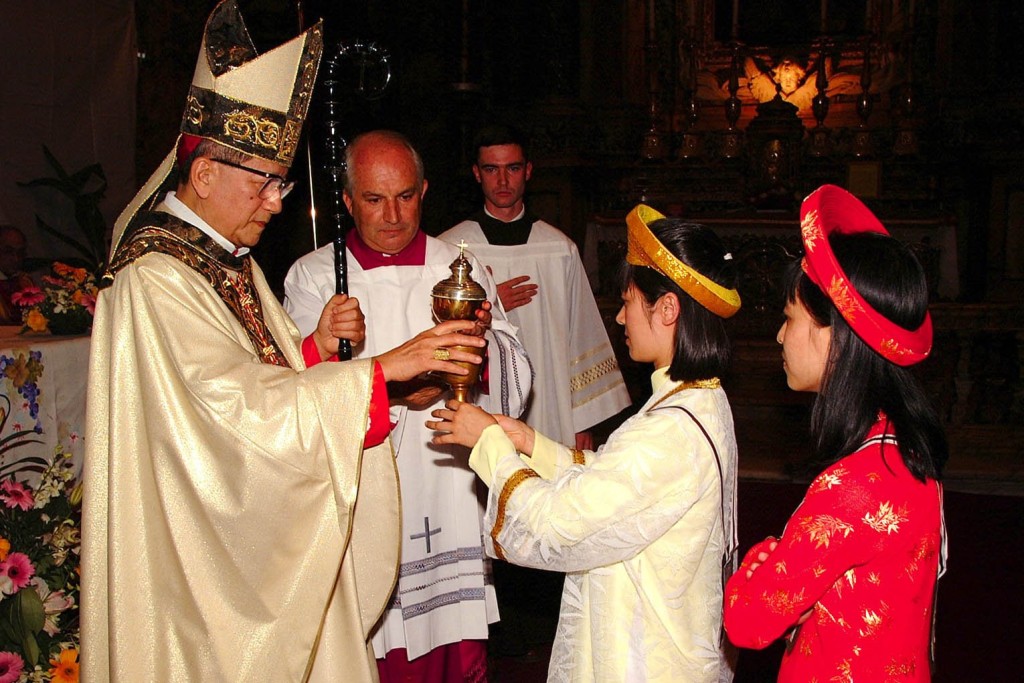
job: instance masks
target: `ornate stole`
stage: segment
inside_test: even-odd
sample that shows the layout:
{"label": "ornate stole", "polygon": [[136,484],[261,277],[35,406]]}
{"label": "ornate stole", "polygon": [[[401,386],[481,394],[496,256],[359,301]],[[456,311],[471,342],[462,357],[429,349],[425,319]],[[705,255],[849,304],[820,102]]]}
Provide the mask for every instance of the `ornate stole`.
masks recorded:
{"label": "ornate stole", "polygon": [[173,216],[162,212],[148,212],[139,214],[126,232],[111,259],[103,280],[109,284],[120,270],[144,255],[152,252],[161,253],[175,258],[202,275],[210,284],[245,329],[256,353],[261,362],[289,367],[288,362],[265,322],[262,305],[253,282],[251,258],[247,256],[239,258],[230,254],[203,232]]}

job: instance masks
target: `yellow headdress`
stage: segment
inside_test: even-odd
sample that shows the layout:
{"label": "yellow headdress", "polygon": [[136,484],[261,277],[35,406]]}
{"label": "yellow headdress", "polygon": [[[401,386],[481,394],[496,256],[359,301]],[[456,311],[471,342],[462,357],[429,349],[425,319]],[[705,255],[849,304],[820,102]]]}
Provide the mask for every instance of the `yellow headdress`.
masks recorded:
{"label": "yellow headdress", "polygon": [[[259,56],[250,38],[235,0],[225,0],[214,8],[208,18],[180,129],[182,135],[209,139],[249,155],[269,160],[287,167],[291,166],[309,104],[323,47],[322,21],[295,38]],[[176,145],[115,222],[112,245],[115,249],[128,224],[138,211],[160,199],[157,194],[175,166]]]}
{"label": "yellow headdress", "polygon": [[673,281],[686,293],[704,307],[720,317],[729,318],[739,310],[741,303],[739,294],[736,289],[728,289],[714,282],[684,263],[663,246],[647,225],[651,222],[664,218],[662,214],[648,206],[639,204],[626,216],[628,245],[626,261],[632,265],[650,267]]}

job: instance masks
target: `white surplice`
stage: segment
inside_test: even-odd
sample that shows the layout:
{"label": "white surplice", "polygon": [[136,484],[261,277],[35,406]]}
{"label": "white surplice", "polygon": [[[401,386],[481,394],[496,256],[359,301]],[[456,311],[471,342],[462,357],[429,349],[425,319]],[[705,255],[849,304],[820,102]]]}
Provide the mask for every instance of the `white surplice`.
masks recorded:
{"label": "white surplice", "polygon": [[542,221],[533,222],[527,244],[507,246],[489,244],[479,223],[467,220],[444,232],[439,238],[454,244],[464,240],[473,254],[491,270],[495,282],[502,282],[518,275],[528,275],[531,282],[539,285],[538,293],[531,302],[508,312],[508,319],[517,327],[538,378],[524,420],[537,430],[562,443],[575,445],[575,435],[616,414],[630,405],[630,399],[592,291],[575,244],[558,229]]}
{"label": "white surplice", "polygon": [[[721,642],[723,560],[726,548],[734,545],[737,453],[731,410],[722,389],[679,389],[662,368],[653,375],[654,394],[641,410],[615,431],[598,453],[584,452],[585,463],[574,463],[572,451],[538,434],[532,458],[521,456],[498,426],[487,427],[472,454],[470,464],[490,488],[485,522],[488,552],[525,566],[566,572],[558,625],[548,672],[548,681],[678,681],[713,683],[732,679]],[[718,450],[721,474],[708,438],[680,406],[687,408],[702,424]]]}
{"label": "white surplice", "polygon": [[[446,394],[434,405],[416,412],[403,407],[392,407],[392,441],[397,451],[403,514],[402,559],[398,589],[381,626],[372,640],[378,658],[393,648],[406,648],[410,660],[442,645],[469,639],[487,639],[488,624],[497,620],[498,614],[489,565],[482,548],[482,507],[474,474],[467,465],[468,452],[460,447],[440,447],[429,444],[433,432],[423,424],[451,394]],[[354,358],[369,357],[391,349],[432,326],[431,291],[434,285],[452,274],[449,268],[460,249],[428,236],[423,266],[383,266],[364,271],[351,253],[347,254],[349,293],[358,299],[366,320],[366,340],[354,349]],[[526,353],[498,303],[494,283],[480,263],[473,258],[471,277],[481,284],[493,305],[491,329],[488,333],[488,393],[477,392],[472,400],[488,411],[519,416],[529,393],[532,377]],[[285,279],[285,306],[303,333],[314,329],[322,306],[335,292],[333,245],[328,245],[297,260]]]}

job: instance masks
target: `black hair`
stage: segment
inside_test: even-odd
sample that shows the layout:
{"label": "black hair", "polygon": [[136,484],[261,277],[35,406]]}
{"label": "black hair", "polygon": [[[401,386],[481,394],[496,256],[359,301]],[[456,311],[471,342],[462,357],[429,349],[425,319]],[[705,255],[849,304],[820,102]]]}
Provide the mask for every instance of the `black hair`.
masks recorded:
{"label": "black hair", "polygon": [[179,182],[187,183],[192,165],[197,158],[204,157],[215,159],[221,159],[232,163],[243,164],[254,157],[250,155],[207,138],[202,138],[192,152],[177,169]]}
{"label": "black hair", "polygon": [[475,163],[479,156],[479,148],[501,145],[518,145],[523,153],[524,160],[529,160],[528,138],[518,129],[514,126],[502,124],[489,124],[479,129],[474,136],[472,145],[472,151]]}
{"label": "black hair", "polygon": [[[897,439],[901,456],[908,470],[922,482],[927,477],[940,480],[942,468],[948,457],[948,444],[936,411],[920,383],[909,368],[899,366],[886,359],[860,339],[833,304],[802,270],[798,261],[791,265],[785,283],[786,301],[803,304],[818,325],[831,327],[830,349],[821,385],[812,410],[811,431],[818,464],[825,467],[857,449],[881,412],[885,414]],[[879,233],[833,234],[829,242],[850,283],[875,310],[890,321],[906,329],[915,330],[921,325],[927,312],[928,290],[922,268],[910,250],[896,239]]]}
{"label": "black hair", "polygon": [[[724,320],[701,305],[672,280],[651,268],[626,264],[620,269],[620,290],[623,294],[631,287],[635,287],[650,307],[665,293],[675,293],[680,303],[680,314],[676,322],[673,358],[668,370],[669,377],[675,381],[690,381],[721,376],[726,370],[731,357],[731,346],[724,324]],[[716,283],[728,289],[736,288],[737,274],[733,259],[726,259],[727,251],[719,237],[706,226],[672,218],[665,218],[652,222],[649,226],[662,245],[682,262]]]}

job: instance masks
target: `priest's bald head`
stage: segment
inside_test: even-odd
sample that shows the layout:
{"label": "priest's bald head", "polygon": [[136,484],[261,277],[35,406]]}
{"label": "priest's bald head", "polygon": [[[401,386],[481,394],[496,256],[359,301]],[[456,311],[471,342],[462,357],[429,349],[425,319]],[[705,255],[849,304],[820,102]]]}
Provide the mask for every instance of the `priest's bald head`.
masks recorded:
{"label": "priest's bald head", "polygon": [[428,184],[425,178],[421,157],[405,137],[394,131],[378,130],[359,135],[346,148],[346,185],[343,195],[344,202],[354,220],[356,230],[365,244],[378,253],[394,254],[403,250],[415,237],[420,227],[422,203]]}

